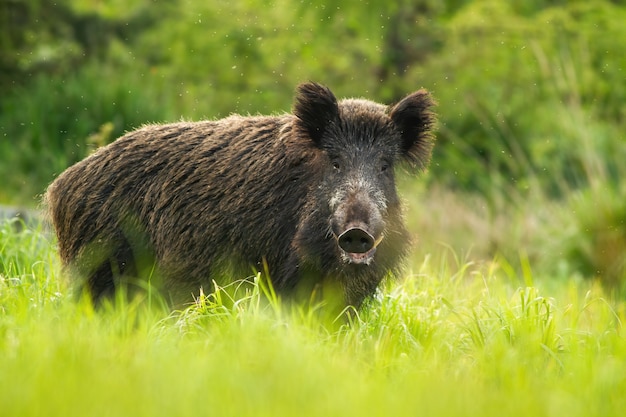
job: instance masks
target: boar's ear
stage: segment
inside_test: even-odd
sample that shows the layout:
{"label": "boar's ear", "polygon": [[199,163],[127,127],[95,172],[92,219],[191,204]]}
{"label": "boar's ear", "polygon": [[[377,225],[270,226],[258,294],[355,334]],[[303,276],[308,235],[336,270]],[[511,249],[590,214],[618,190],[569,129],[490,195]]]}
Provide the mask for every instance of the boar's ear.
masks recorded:
{"label": "boar's ear", "polygon": [[295,99],[293,112],[298,118],[301,124],[314,142],[319,145],[324,132],[329,124],[338,121],[339,117],[339,112],[337,100],[331,91],[326,87],[316,83],[311,82],[302,84],[297,87],[297,94]]}
{"label": "boar's ear", "polygon": [[420,169],[426,168],[429,162],[434,142],[433,129],[436,121],[436,117],[432,109],[436,104],[430,95],[426,90],[422,89],[409,95],[393,106],[390,106],[388,110],[390,117],[401,134],[401,151],[405,159],[413,168]]}

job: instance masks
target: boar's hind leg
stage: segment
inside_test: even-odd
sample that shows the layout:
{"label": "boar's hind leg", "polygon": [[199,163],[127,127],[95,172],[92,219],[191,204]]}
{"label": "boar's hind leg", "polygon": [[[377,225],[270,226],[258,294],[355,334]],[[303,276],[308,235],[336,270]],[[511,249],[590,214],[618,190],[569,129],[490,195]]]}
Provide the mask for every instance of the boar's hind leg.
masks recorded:
{"label": "boar's hind leg", "polygon": [[137,277],[137,271],[135,257],[127,238],[121,237],[105,245],[88,245],[74,261],[71,266],[74,278],[78,280],[78,289],[83,295],[88,295],[95,305],[99,305],[106,299],[110,299],[122,283],[127,283],[130,276]]}
{"label": "boar's hind leg", "polygon": [[112,298],[115,288],[115,284],[113,278],[113,274],[111,262],[106,262],[100,265],[87,279],[82,291],[86,291],[92,300],[96,305],[101,303],[103,299]]}

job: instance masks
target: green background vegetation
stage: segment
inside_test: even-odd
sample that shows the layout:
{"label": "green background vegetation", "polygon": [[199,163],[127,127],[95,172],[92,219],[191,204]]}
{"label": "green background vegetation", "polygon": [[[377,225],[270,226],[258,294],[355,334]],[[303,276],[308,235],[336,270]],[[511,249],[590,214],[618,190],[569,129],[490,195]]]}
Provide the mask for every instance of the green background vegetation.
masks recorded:
{"label": "green background vegetation", "polygon": [[318,1],[312,4],[291,0],[190,1],[186,0],[0,0],[0,203],[36,208],[47,185],[64,169],[115,138],[146,123],[223,117],[231,113],[278,113],[290,111],[295,84],[309,79],[327,84],[339,97],[361,96],[388,104],[419,88],[429,89],[438,100],[439,130],[431,167],[426,177],[401,176],[399,185],[407,203],[407,221],[418,242],[405,279],[392,285],[350,327],[329,331],[308,315],[286,314],[277,302],[262,307],[258,289],[240,304],[210,302],[166,318],[128,305],[106,314],[94,314],[88,307],[69,302],[50,234],[35,226],[16,233],[14,225],[4,224],[0,238],[0,409],[8,415],[203,415],[220,407],[231,415],[381,414],[572,415],[622,415],[626,385],[624,332],[626,271],[626,57],[626,6],[620,1],[494,1],[480,0]]}

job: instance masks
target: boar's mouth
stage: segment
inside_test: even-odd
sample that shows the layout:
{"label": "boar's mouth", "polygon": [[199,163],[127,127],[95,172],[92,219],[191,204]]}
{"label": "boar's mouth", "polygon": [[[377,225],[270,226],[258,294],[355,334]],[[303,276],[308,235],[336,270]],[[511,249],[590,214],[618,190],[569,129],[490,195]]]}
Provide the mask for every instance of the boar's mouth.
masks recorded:
{"label": "boar's mouth", "polygon": [[382,240],[382,235],[377,239],[364,229],[359,227],[352,227],[340,234],[337,238],[338,245],[341,251],[343,259],[349,263],[369,265],[373,259],[377,246]]}

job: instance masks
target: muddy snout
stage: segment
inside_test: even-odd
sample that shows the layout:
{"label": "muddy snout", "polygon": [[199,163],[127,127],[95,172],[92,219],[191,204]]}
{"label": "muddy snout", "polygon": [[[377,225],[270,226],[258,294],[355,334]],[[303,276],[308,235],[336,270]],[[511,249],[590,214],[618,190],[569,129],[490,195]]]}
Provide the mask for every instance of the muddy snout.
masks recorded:
{"label": "muddy snout", "polygon": [[375,247],[375,238],[370,233],[363,229],[358,227],[354,227],[345,231],[338,236],[338,244],[341,249],[348,253],[354,253],[361,254],[366,253]]}

